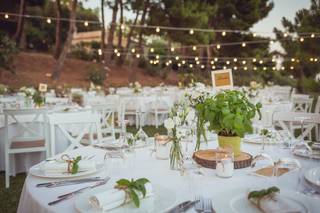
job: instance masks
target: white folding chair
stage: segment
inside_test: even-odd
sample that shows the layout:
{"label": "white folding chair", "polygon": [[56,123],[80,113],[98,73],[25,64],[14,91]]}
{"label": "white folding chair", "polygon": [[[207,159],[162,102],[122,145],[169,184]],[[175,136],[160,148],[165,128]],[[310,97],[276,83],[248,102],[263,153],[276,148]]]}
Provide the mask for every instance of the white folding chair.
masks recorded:
{"label": "white folding chair", "polygon": [[[9,188],[10,166],[10,162],[14,167],[14,158],[10,160],[10,155],[20,153],[42,152],[46,152],[46,156],[49,157],[50,148],[47,135],[45,123],[46,123],[46,109],[4,109],[3,111],[5,118],[5,157],[6,187]],[[9,134],[9,127],[16,127],[17,131],[13,136]],[[29,121],[22,121],[27,115]],[[10,124],[9,118],[14,122]]]}
{"label": "white folding chair", "polygon": [[[309,135],[310,135],[312,131],[316,126],[320,124],[320,114],[313,113],[285,112],[275,112],[273,115],[273,124],[276,124],[288,133],[292,138],[296,138],[299,139],[304,138]],[[299,120],[303,120],[304,124],[303,125],[303,130],[298,137],[295,137],[294,132],[295,129],[291,127],[293,123],[299,122]],[[300,127],[301,129],[301,124]]]}
{"label": "white folding chair", "polygon": [[[166,116],[168,116],[170,112],[170,107],[169,105],[164,99],[165,96],[157,96],[155,100],[151,101],[147,104],[148,108],[148,113],[152,114],[154,115],[155,123],[156,128],[158,128],[159,124],[163,124],[162,123]],[[159,123],[159,116],[162,117],[161,123]]]}
{"label": "white folding chair", "polygon": [[291,111],[298,112],[311,112],[312,105],[313,101],[313,98],[308,95],[302,94],[295,94],[291,97],[293,105],[293,110]]}
{"label": "white folding chair", "polygon": [[45,101],[46,101],[47,104],[58,105],[56,104],[65,105],[69,103],[69,98],[65,98],[53,97],[46,97]]}
{"label": "white folding chair", "polygon": [[139,111],[141,106],[140,101],[133,97],[134,98],[128,97],[126,97],[122,99],[121,104],[121,108],[122,114],[120,123],[126,123],[126,116],[133,116],[135,119],[135,124],[137,129],[139,125]]}
{"label": "white folding chair", "polygon": [[[319,114],[320,114],[320,96],[318,96],[317,101],[315,107],[314,113]],[[315,132],[315,134],[317,141],[320,141],[320,130],[319,125],[316,125]]]}
{"label": "white folding chair", "polygon": [[115,133],[114,118],[116,109],[116,105],[114,104],[106,104],[102,105],[96,105],[92,106],[92,110],[100,116],[101,129],[102,135],[102,141],[107,141],[116,139],[115,138]]}
{"label": "white folding chair", "polygon": [[[102,135],[101,131],[100,118],[98,114],[91,111],[81,111],[79,112],[58,113],[48,114],[48,119],[50,128],[49,133],[50,133],[51,155],[55,155],[55,147],[56,141],[55,136],[56,136],[55,132],[56,128],[60,129],[63,134],[68,140],[71,143],[65,151],[71,150],[83,146],[80,142],[86,134],[89,134],[89,143],[100,143],[102,140]],[[72,132],[68,131],[68,125],[74,125],[81,130],[77,131],[77,135]],[[94,134],[96,134],[96,139],[94,142]]]}

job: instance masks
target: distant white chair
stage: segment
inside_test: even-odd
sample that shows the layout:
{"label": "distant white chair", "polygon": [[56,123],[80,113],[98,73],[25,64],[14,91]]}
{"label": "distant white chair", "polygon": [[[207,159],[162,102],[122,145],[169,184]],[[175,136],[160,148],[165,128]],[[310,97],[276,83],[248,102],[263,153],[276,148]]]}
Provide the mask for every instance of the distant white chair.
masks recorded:
{"label": "distant white chair", "polygon": [[69,98],[52,97],[51,97],[46,97],[45,101],[46,101],[47,104],[56,105],[67,105],[69,102]]}
{"label": "distant white chair", "polygon": [[311,112],[313,100],[313,98],[308,95],[302,94],[295,94],[290,98],[292,99],[293,107],[293,111],[296,112]]}
{"label": "distant white chair", "polygon": [[[63,134],[68,140],[71,143],[65,151],[71,150],[83,146],[80,142],[86,134],[89,134],[89,143],[98,143],[102,142],[102,135],[100,122],[100,118],[98,114],[91,111],[79,111],[81,112],[76,112],[58,113],[48,114],[48,118],[50,129],[49,127],[51,150],[51,154],[52,156],[56,154],[55,150],[56,140],[56,127],[61,130]],[[77,131],[76,135],[69,131],[68,130],[68,125],[74,125],[82,131]],[[96,135],[96,140],[94,140],[94,135]]]}
{"label": "distant white chair", "polygon": [[126,116],[133,116],[135,119],[135,123],[137,129],[139,126],[139,121],[140,115],[139,117],[140,109],[141,105],[139,100],[135,98],[127,97],[126,97],[122,99],[121,104],[121,120],[120,122],[122,123],[126,123]]}
{"label": "distant white chair", "polygon": [[[314,113],[319,114],[320,114],[320,96],[318,96],[316,106],[315,104],[315,108]],[[320,141],[320,129],[318,124],[315,129],[315,134],[317,142],[318,141]]]}
{"label": "distant white chair", "polygon": [[154,115],[155,123],[156,128],[158,128],[159,124],[162,124],[160,123],[159,122],[159,116],[162,117],[162,121],[164,120],[166,116],[168,116],[170,111],[170,107],[168,103],[165,101],[163,96],[157,96],[155,100],[151,101],[145,105],[149,106],[148,107],[148,113]]}
{"label": "distant white chair", "polygon": [[[292,138],[296,138],[300,139],[310,135],[312,131],[316,126],[320,124],[320,114],[313,113],[293,112],[275,112],[273,115],[273,123],[278,125],[279,126],[289,134]],[[298,137],[295,137],[294,132],[295,128],[292,128],[293,123],[296,123],[302,121],[302,119],[304,123],[304,127],[303,130]]]}
{"label": "distant white chair", "polygon": [[115,124],[114,126],[115,121],[114,121],[116,109],[116,105],[114,104],[105,104],[103,105],[96,105],[92,106],[92,110],[100,116],[101,128],[102,136],[102,140],[103,142],[106,141],[114,140],[115,138]]}
{"label": "distant white chair", "polygon": [[[14,167],[15,159],[9,159],[11,154],[23,153],[40,152],[46,152],[46,156],[49,157],[50,148],[49,144],[45,125],[46,113],[46,109],[4,109],[3,113],[5,117],[5,156],[6,188],[10,187],[9,186],[10,168],[10,162]],[[9,126],[15,126],[19,129],[13,137],[9,133]],[[18,119],[24,116],[31,116],[32,120],[29,122],[23,122]],[[10,124],[8,119],[12,119],[15,123]]]}

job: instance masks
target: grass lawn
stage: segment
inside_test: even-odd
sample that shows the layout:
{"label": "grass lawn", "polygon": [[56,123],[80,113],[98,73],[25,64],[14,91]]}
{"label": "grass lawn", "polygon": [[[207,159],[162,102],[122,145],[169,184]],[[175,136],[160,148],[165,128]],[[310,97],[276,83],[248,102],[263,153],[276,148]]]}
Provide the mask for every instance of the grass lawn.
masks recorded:
{"label": "grass lawn", "polygon": [[[8,213],[12,213],[16,212],[18,205],[22,188],[23,186],[26,175],[25,173],[17,174],[16,177],[10,177],[10,188],[8,189],[5,188],[5,174],[4,172],[0,172],[0,212]],[[151,137],[152,136],[156,133],[162,134],[166,134],[166,129],[162,126],[161,125],[158,129],[153,126],[147,126],[143,128],[147,135]],[[138,131],[135,127],[128,127],[127,130],[128,132],[135,133]]]}

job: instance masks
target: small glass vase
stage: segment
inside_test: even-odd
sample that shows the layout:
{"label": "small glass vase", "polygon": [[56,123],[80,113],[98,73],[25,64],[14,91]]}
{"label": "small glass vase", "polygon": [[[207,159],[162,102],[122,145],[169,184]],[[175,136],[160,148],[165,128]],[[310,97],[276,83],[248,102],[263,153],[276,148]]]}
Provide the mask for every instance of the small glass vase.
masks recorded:
{"label": "small glass vase", "polygon": [[25,108],[31,108],[33,103],[33,102],[32,98],[27,96],[26,98],[25,96],[24,102]]}
{"label": "small glass vase", "polygon": [[170,168],[173,170],[180,170],[182,168],[183,162],[183,156],[181,148],[181,143],[180,141],[176,139],[172,139],[170,151]]}

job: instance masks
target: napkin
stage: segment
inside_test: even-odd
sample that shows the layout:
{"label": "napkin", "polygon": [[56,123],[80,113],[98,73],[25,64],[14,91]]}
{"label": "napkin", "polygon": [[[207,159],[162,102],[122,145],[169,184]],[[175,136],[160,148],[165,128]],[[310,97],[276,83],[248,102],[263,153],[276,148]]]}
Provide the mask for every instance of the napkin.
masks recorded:
{"label": "napkin", "polygon": [[[56,161],[52,162],[48,162],[44,164],[43,171],[47,174],[63,173],[68,171],[68,163],[64,162],[59,162]],[[78,164],[79,166],[78,172],[79,171],[86,171],[91,170],[89,171],[96,170],[96,165],[94,161],[82,160],[80,160]]]}
{"label": "napkin", "polygon": [[[125,203],[126,194],[123,190],[115,189],[112,189],[98,193],[94,195],[89,198],[89,202],[93,207],[102,211],[107,211],[114,208],[118,207]],[[153,191],[152,186],[149,182],[145,184],[146,192],[146,197],[152,196],[153,195]],[[140,200],[143,196],[141,192],[137,192],[139,196]]]}

